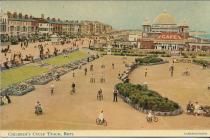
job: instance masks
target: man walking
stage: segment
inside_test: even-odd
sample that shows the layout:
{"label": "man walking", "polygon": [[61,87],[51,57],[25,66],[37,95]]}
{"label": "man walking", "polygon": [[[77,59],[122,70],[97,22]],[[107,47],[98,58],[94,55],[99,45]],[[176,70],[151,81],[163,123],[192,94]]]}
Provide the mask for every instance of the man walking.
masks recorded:
{"label": "man walking", "polygon": [[145,70],[145,79],[147,76],[147,67]]}
{"label": "man walking", "polygon": [[87,68],[84,69],[85,73],[85,77],[87,74]]}
{"label": "man walking", "polygon": [[114,63],[112,63],[112,69],[114,69]]}
{"label": "man walking", "polygon": [[76,87],[75,83],[73,81],[72,85],[72,89],[71,94],[74,94],[76,91],[75,87]]}
{"label": "man walking", "polygon": [[113,93],[113,98],[114,96],[113,101],[114,102],[119,102],[117,100],[118,90],[116,88]]}
{"label": "man walking", "polygon": [[75,76],[74,69],[72,75],[74,79]]}
{"label": "man walking", "polygon": [[51,96],[54,95],[54,86],[53,82],[50,86],[51,90]]}
{"label": "man walking", "polygon": [[171,77],[173,77],[174,70],[174,66],[172,65],[170,68],[171,73]]}

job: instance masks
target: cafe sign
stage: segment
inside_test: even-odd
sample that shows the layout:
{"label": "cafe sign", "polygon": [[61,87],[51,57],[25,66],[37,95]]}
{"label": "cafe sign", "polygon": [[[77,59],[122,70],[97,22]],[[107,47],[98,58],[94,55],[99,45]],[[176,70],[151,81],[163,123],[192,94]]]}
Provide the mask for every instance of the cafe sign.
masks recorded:
{"label": "cafe sign", "polygon": [[179,35],[174,33],[161,33],[158,37],[158,39],[165,40],[180,40],[183,38]]}

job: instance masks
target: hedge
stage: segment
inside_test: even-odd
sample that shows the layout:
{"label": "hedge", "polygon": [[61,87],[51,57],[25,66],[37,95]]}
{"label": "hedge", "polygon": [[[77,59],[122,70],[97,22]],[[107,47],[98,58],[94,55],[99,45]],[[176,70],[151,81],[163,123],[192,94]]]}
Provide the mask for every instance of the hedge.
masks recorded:
{"label": "hedge", "polygon": [[206,60],[198,59],[193,59],[193,62],[199,64],[204,65],[208,65],[210,63]]}
{"label": "hedge", "polygon": [[148,110],[164,112],[168,112],[175,111],[178,109],[180,109],[180,106],[176,103],[175,102],[170,100],[167,98],[163,97],[158,93],[155,91],[149,90],[143,85],[137,84],[137,85],[129,83],[120,83],[116,85],[116,88],[122,96],[129,98],[131,100],[131,104],[135,104],[134,105],[138,104],[140,108],[143,108],[143,110]]}
{"label": "hedge", "polygon": [[157,55],[149,55],[151,56],[147,56],[142,58],[136,58],[135,61],[136,63],[141,64],[148,64],[160,62],[163,62],[163,59],[158,57]]}

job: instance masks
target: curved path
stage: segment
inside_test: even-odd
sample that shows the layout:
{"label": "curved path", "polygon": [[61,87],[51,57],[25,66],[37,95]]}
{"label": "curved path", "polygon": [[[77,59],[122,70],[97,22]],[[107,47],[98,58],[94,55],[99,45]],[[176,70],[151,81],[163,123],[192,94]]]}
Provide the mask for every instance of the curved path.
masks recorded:
{"label": "curved path", "polygon": [[[92,85],[89,81],[91,74],[88,70],[88,76],[84,76],[84,68],[87,67],[89,71],[90,64],[83,66],[81,70],[76,70],[74,79],[71,72],[61,77],[61,81],[54,81],[55,87],[55,96],[50,95],[50,83],[42,86],[36,86],[36,90],[21,97],[12,97],[12,104],[3,106],[0,111],[1,115],[1,129],[24,129],[28,130],[35,129],[63,129],[61,130],[70,129],[83,129],[81,130],[90,129],[144,129],[142,130],[151,129],[210,129],[210,118],[202,117],[196,117],[184,115],[169,117],[159,117],[159,122],[155,123],[147,123],[145,120],[145,114],[137,111],[125,103],[120,98],[118,103],[112,103],[112,93],[114,85],[119,82],[118,78],[118,73],[124,71],[125,69],[123,62],[122,57],[118,56],[105,56],[92,62],[94,66],[94,75],[96,78],[96,83]],[[95,120],[101,110],[103,108],[105,117],[108,122],[108,127],[98,126],[95,124]],[[40,116],[36,116],[34,113],[35,102],[39,100],[44,108],[44,114]],[[142,73],[141,68],[131,74],[131,82],[141,82],[142,78]],[[153,81],[156,85],[151,83],[151,87],[160,92],[165,94],[169,93],[162,90],[158,90],[159,85],[164,86],[162,81]],[[96,95],[99,88],[102,88],[104,96],[104,101],[96,101]],[[77,93],[74,95],[70,95],[71,84],[75,80]],[[179,103],[184,104],[186,96],[179,98],[172,96],[170,97],[176,101],[176,99],[180,99]],[[106,79],[106,83],[100,83],[98,79],[102,76],[102,71],[105,75]],[[202,72],[200,78],[205,78],[209,75],[208,71]],[[205,98],[210,97],[202,95],[197,95],[195,96],[207,101]],[[161,70],[162,66],[150,66],[158,69],[156,70]],[[158,71],[159,73],[154,74],[154,78],[157,78],[159,74],[162,75],[162,73]],[[131,62],[135,58],[128,57],[127,61]],[[112,69],[112,62],[115,63],[115,70]],[[101,69],[101,64],[105,64],[105,69]],[[194,86],[194,83],[189,83],[189,86]],[[198,70],[199,66],[193,66]],[[180,95],[184,93],[176,93]],[[152,78],[148,82],[152,81]]]}

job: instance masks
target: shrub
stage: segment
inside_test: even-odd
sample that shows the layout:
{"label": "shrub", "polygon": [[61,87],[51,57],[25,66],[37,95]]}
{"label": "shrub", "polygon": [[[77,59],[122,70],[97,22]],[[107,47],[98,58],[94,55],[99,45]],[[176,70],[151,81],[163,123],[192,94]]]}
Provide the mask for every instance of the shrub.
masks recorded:
{"label": "shrub", "polygon": [[201,53],[197,55],[201,56],[207,56],[207,54],[205,53]]}
{"label": "shrub", "polygon": [[162,58],[158,58],[157,55],[149,55],[151,56],[147,56],[142,58],[137,58],[135,59],[136,63],[141,64],[147,64],[161,62],[164,60]]}
{"label": "shrub", "polygon": [[208,61],[207,60],[197,59],[193,59],[193,62],[199,64],[204,65],[208,65]]}
{"label": "shrub", "polygon": [[195,58],[196,58],[196,55],[193,55],[190,57]]}
{"label": "shrub", "polygon": [[116,87],[121,95],[125,97],[127,97],[131,99],[131,103],[133,104],[137,104],[144,109],[148,110],[159,111],[164,112],[173,111],[181,107],[176,103],[172,101],[167,98],[162,97],[160,94],[154,91],[150,90],[146,89],[148,90],[143,89],[143,86],[138,84],[136,85],[129,83],[120,83],[116,85]]}
{"label": "shrub", "polygon": [[184,58],[188,58],[188,55],[186,53],[182,53],[182,55]]}

